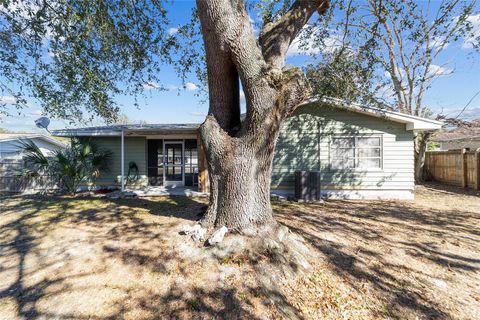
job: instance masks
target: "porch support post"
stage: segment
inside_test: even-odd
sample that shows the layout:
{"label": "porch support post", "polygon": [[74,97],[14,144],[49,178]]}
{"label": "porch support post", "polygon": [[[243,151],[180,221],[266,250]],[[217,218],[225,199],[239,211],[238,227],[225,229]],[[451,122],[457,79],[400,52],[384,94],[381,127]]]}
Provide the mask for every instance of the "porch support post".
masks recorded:
{"label": "porch support post", "polygon": [[124,132],[122,129],[121,134],[121,189],[122,193],[124,190],[124,186],[125,186],[124,182],[125,177],[124,179]]}
{"label": "porch support post", "polygon": [[207,165],[202,141],[199,133],[197,133],[197,144],[198,166],[198,191],[203,192],[209,192],[209,183]]}

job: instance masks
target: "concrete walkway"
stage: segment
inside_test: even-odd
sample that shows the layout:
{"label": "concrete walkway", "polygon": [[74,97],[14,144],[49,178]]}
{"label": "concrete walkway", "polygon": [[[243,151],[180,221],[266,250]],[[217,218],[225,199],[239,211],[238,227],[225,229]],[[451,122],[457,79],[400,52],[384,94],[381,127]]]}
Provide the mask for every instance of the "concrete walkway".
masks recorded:
{"label": "concrete walkway", "polygon": [[[141,189],[133,189],[127,188],[123,193],[119,190],[111,192],[105,195],[106,197],[111,198],[121,198],[144,197],[167,196],[175,196],[198,197],[208,197],[210,193],[206,192],[199,192],[196,187],[176,187],[154,186],[149,186]],[[284,200],[292,198],[293,194],[288,193],[283,190],[272,190],[271,195],[273,200]]]}
{"label": "concrete walkway", "polygon": [[149,186],[138,190],[133,189],[131,190],[127,189],[126,192],[132,192],[139,197],[162,196],[177,196],[198,197],[208,197],[210,193],[203,192],[199,192],[196,187],[176,187],[154,186]]}

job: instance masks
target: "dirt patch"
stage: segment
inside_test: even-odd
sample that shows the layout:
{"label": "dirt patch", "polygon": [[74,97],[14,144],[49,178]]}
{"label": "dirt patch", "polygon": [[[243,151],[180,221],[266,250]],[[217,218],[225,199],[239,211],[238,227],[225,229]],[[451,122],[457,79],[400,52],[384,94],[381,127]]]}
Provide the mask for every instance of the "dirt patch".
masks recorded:
{"label": "dirt patch", "polygon": [[328,201],[321,205],[303,205],[287,204],[277,206],[277,219],[307,239],[327,259],[323,269],[332,271],[354,288],[372,299],[375,316],[379,318],[419,319],[480,319],[480,199],[477,193],[435,185],[417,186],[415,202],[389,201]]}
{"label": "dirt patch", "polygon": [[[289,302],[280,288],[289,284],[280,277],[282,268],[270,260],[268,254],[252,256],[247,252],[205,247],[178,233],[182,224],[192,223],[202,215],[205,205],[202,199],[177,198],[152,198],[113,200],[83,197],[19,197],[1,198],[2,210],[0,217],[0,319],[214,319],[247,319],[302,318],[302,311]],[[242,247],[241,240],[231,236],[224,240],[232,248]]]}
{"label": "dirt patch", "polygon": [[[282,277],[282,269],[270,260],[268,254],[253,257],[247,253],[206,249],[178,233],[181,225],[193,222],[200,217],[205,205],[203,199],[175,198],[151,198],[116,200],[88,198],[5,197],[1,199],[0,226],[0,319],[263,319],[296,318],[305,319],[446,318],[479,319],[480,205],[478,196],[445,189],[420,187],[415,202],[368,202],[328,201],[322,205],[275,203],[277,219],[303,236],[317,255],[310,263],[313,271],[290,281]],[[242,240],[226,237],[232,243]]]}

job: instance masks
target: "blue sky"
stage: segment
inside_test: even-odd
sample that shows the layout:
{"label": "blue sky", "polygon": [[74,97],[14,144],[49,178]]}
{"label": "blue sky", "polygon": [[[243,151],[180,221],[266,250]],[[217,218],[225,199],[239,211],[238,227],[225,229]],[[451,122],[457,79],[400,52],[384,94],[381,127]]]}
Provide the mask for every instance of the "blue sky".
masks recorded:
{"label": "blue sky", "polygon": [[[146,91],[146,97],[139,100],[141,106],[138,110],[134,105],[132,97],[118,97],[121,113],[127,116],[130,121],[137,122],[144,121],[148,123],[181,123],[202,122],[208,108],[207,104],[201,102],[202,98],[198,96],[198,89],[194,78],[189,81],[187,88],[183,88],[181,81],[170,67],[165,67],[161,74],[162,84],[172,89],[168,91],[161,91],[152,86]],[[435,80],[425,96],[425,102],[432,110],[454,116],[463,108],[474,94],[480,90],[480,55],[466,45],[463,40],[451,44],[447,47],[436,63],[447,70],[454,70],[452,74],[439,77]],[[0,127],[15,131],[39,131],[34,124],[34,120],[42,115],[42,110],[31,100],[30,105],[27,109],[20,110],[18,115],[12,104],[9,109],[13,116],[0,118]],[[176,1],[170,13],[172,22],[171,27],[173,33],[175,27],[189,19],[191,7],[195,5],[193,1]],[[462,116],[467,119],[480,118],[480,93],[471,103]],[[292,53],[287,59],[288,64],[303,65],[312,59],[307,55],[292,49]],[[54,119],[51,124],[50,129],[73,127],[68,122]],[[480,36],[480,14],[475,17],[476,27]],[[99,119],[91,123],[76,124],[77,126],[103,124]],[[7,102],[9,97],[5,96],[0,98]]]}

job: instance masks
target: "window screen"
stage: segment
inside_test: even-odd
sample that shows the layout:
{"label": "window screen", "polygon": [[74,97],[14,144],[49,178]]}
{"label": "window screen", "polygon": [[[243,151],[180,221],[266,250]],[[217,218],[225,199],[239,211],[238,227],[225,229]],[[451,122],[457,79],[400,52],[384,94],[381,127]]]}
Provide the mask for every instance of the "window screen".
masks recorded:
{"label": "window screen", "polygon": [[331,145],[331,169],[349,169],[354,168],[377,169],[381,168],[381,158],[382,154],[381,147],[381,137],[333,137]]}
{"label": "window screen", "polygon": [[198,186],[198,159],[197,140],[193,139],[185,139],[185,161],[184,159],[185,166],[185,186]]}

